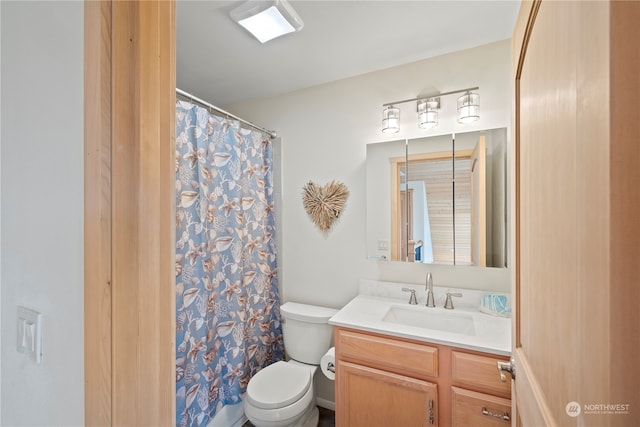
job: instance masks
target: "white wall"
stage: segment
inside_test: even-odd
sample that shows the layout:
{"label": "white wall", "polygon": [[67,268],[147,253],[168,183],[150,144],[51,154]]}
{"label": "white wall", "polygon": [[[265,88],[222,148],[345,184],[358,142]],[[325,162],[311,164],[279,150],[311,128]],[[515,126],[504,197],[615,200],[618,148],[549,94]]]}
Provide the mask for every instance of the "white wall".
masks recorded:
{"label": "white wall", "polygon": [[[356,295],[360,277],[422,284],[427,271],[433,271],[435,284],[509,291],[508,270],[421,265],[408,263],[395,263],[366,260],[366,143],[501,127],[510,128],[510,40],[500,42],[338,81],[270,98],[227,106],[232,112],[276,131],[282,137],[283,187],[283,203],[280,209],[284,229],[281,255],[283,299],[339,307]],[[439,126],[428,132],[416,126],[415,103],[401,104],[401,133],[390,136],[381,133],[382,104],[436,91],[444,92],[479,85],[481,98],[481,119],[471,125],[460,125],[455,121],[456,96],[443,97]],[[310,180],[323,184],[333,179],[343,181],[350,189],[350,195],[342,218],[327,236],[320,233],[310,221],[302,206],[301,193],[304,184]]]}
{"label": "white wall", "polygon": [[[346,79],[274,97],[226,106],[231,111],[253,122],[277,131],[282,138],[282,163],[283,201],[279,211],[284,226],[282,248],[279,258],[283,300],[323,305],[340,308],[357,294],[359,277],[410,283],[424,283],[426,272],[431,270],[436,285],[510,292],[509,271],[505,269],[487,269],[373,261],[366,259],[366,143],[510,126],[510,39],[500,42]],[[460,125],[454,120],[457,96],[443,97],[438,128],[427,131],[418,128],[416,124],[415,102],[399,105],[401,109],[401,132],[390,136],[381,133],[382,104],[436,92],[445,92],[479,85],[481,101],[481,119],[471,125]],[[342,218],[327,236],[320,233],[310,221],[301,204],[301,190],[309,179],[322,184],[334,179],[344,182],[350,188],[350,195]],[[320,382],[318,395],[332,401],[332,385]]]}
{"label": "white wall", "polygon": [[[2,350],[1,358],[2,396],[2,426],[74,426],[84,425],[83,301],[83,3],[51,1],[39,2],[3,2],[1,18],[1,71],[2,153],[1,162],[2,206],[1,278]],[[19,304],[30,307],[43,313],[43,361],[37,365],[16,351],[16,308]]]}

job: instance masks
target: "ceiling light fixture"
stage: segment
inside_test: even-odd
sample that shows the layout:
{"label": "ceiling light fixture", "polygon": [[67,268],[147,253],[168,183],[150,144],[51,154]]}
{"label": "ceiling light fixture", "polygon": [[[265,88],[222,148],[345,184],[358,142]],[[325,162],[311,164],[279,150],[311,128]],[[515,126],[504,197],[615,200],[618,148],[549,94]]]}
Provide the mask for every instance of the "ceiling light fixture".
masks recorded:
{"label": "ceiling light fixture", "polygon": [[266,42],[282,35],[302,30],[304,24],[291,5],[285,0],[250,0],[231,10],[230,14],[231,18],[248,31],[257,39],[262,43]]}
{"label": "ceiling light fixture", "polygon": [[458,121],[461,123],[470,123],[479,119],[479,95],[468,91],[464,95],[460,96],[457,101],[458,117]]}
{"label": "ceiling light fixture", "polygon": [[410,102],[417,101],[418,125],[420,128],[429,129],[438,125],[438,117],[441,106],[441,97],[459,93],[466,93],[458,99],[458,121],[461,123],[469,123],[479,119],[479,95],[470,91],[479,90],[479,87],[469,88],[441,93],[426,95],[414,98],[384,104],[382,127],[382,132],[391,134],[399,132],[400,128],[400,110],[394,105]]}
{"label": "ceiling light fixture", "polygon": [[386,107],[383,111],[382,132],[389,134],[397,133],[399,131],[400,115],[400,110],[392,105]]}
{"label": "ceiling light fixture", "polygon": [[418,100],[417,106],[418,118],[418,127],[425,129],[429,129],[437,126],[438,122],[438,112],[440,105],[440,99],[441,98],[437,97],[430,98]]}

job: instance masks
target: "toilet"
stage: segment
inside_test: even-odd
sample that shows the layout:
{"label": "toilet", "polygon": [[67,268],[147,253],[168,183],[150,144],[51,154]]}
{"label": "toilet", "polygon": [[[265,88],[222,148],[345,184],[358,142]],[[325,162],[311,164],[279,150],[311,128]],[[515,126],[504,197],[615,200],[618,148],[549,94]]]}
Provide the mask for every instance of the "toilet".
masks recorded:
{"label": "toilet", "polygon": [[331,347],[332,329],[327,320],[338,311],[333,309],[291,302],[287,302],[280,307],[285,350],[290,360],[277,362],[262,369],[250,379],[243,402],[245,414],[251,423],[257,427],[317,427],[319,414],[316,404],[315,389],[313,379],[322,357]]}

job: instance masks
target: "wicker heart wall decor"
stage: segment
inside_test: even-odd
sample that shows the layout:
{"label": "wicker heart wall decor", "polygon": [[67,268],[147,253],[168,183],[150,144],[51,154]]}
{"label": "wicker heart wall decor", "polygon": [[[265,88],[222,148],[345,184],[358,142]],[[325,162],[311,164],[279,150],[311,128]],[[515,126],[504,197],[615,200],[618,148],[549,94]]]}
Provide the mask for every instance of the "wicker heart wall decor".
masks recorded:
{"label": "wicker heart wall decor", "polygon": [[342,212],[349,194],[349,190],[345,184],[334,180],[322,186],[310,181],[303,187],[303,204],[306,211],[316,226],[323,232],[327,232],[331,227],[335,220],[338,219]]}

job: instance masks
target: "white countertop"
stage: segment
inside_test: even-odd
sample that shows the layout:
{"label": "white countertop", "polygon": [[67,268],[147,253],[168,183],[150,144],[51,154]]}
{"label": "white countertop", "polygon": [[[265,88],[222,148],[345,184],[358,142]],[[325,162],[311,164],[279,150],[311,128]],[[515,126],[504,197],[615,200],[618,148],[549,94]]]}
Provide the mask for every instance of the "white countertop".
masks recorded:
{"label": "white countertop", "polygon": [[[482,313],[473,302],[478,298],[477,291],[435,288],[436,308],[425,307],[421,297],[418,298],[419,305],[408,305],[408,294],[403,294],[400,288],[405,287],[415,288],[411,285],[387,284],[383,282],[361,281],[360,293],[329,320],[329,324],[354,329],[438,344],[507,356],[511,354],[511,319]],[[382,320],[391,307],[406,308],[419,314],[424,310],[425,314],[446,316],[455,313],[472,317],[475,334],[469,335],[394,323]],[[444,309],[441,302],[446,291],[459,291],[469,295],[462,300],[454,299],[455,310]],[[385,296],[368,295],[361,292],[384,294]],[[379,291],[371,292],[372,282]],[[402,299],[396,296],[402,295]]]}

